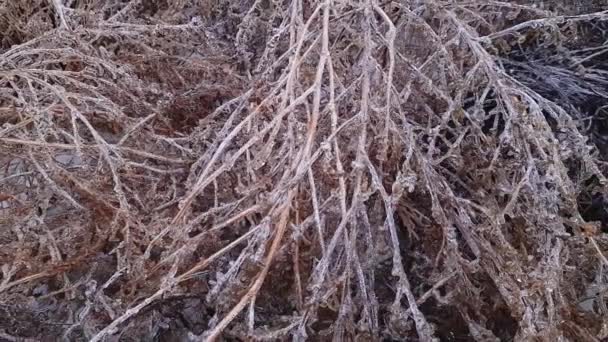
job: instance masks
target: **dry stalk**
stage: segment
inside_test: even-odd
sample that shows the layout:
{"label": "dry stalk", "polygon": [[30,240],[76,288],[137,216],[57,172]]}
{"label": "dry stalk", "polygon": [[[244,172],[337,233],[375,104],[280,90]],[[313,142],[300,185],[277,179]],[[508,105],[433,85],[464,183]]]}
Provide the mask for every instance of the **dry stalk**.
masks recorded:
{"label": "dry stalk", "polygon": [[[601,319],[607,305],[599,294],[591,309],[578,305],[593,287],[605,286],[607,210],[606,188],[608,67],[608,13],[604,8],[537,5],[538,1],[388,1],[370,0],[258,1],[123,1],[38,0],[0,3],[0,158],[0,333],[8,339],[49,336],[72,340],[154,339],[367,340],[594,340],[602,338]],[[44,313],[44,324],[34,330],[28,324],[33,312]]]}

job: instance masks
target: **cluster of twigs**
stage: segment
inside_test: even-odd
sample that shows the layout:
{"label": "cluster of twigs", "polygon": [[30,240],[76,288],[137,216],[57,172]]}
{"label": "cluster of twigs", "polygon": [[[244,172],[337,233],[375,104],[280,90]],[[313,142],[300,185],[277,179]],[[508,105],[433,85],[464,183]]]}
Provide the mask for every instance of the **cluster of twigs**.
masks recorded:
{"label": "cluster of twigs", "polygon": [[[593,341],[608,336],[604,250],[608,242],[585,197],[603,205],[606,183],[602,133],[608,82],[603,34],[607,11],[568,15],[521,1],[272,1],[138,1],[41,0],[0,2],[0,235],[0,313],[0,331],[5,338],[51,336],[69,340],[162,339],[172,334],[184,340],[228,338],[263,340],[290,339],[378,340],[382,338],[432,340],[553,340]],[[27,330],[28,319],[34,311],[43,324]]]}

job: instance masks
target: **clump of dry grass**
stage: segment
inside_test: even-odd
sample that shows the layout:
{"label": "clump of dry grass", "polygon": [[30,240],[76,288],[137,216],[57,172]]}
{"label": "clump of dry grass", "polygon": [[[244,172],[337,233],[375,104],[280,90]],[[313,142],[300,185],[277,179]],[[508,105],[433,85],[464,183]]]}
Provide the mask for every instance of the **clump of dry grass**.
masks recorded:
{"label": "clump of dry grass", "polygon": [[[72,340],[159,339],[309,339],[528,340],[594,340],[606,337],[604,293],[607,240],[603,232],[605,184],[604,112],[607,89],[604,30],[607,12],[566,15],[521,2],[429,1],[390,2],[366,1],[78,1],[54,0],[0,5],[0,27],[5,32],[0,44],[0,185],[0,240],[2,335],[36,338],[44,335]],[[29,328],[35,312],[44,324]]]}

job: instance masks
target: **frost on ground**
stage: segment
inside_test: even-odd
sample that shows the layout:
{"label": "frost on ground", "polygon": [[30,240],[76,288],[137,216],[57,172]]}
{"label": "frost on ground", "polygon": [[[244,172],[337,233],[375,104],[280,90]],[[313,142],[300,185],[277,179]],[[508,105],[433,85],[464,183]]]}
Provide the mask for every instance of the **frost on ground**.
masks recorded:
{"label": "frost on ground", "polygon": [[3,0],[0,4],[0,340],[140,341],[256,340],[567,341],[597,341],[608,337],[607,289],[608,203],[608,10],[592,0],[573,2],[528,1],[228,0]]}

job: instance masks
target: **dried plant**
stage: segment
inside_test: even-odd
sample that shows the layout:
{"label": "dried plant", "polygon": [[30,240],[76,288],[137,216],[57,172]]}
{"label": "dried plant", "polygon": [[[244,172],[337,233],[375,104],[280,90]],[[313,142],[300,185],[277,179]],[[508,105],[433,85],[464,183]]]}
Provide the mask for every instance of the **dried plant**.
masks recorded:
{"label": "dried plant", "polygon": [[526,1],[270,1],[162,0],[148,1],[55,0],[0,3],[0,165],[0,265],[0,337],[102,341],[127,340],[358,340],[595,341],[608,337],[606,300],[606,190],[608,67],[606,53],[608,11],[592,4],[583,8]]}

